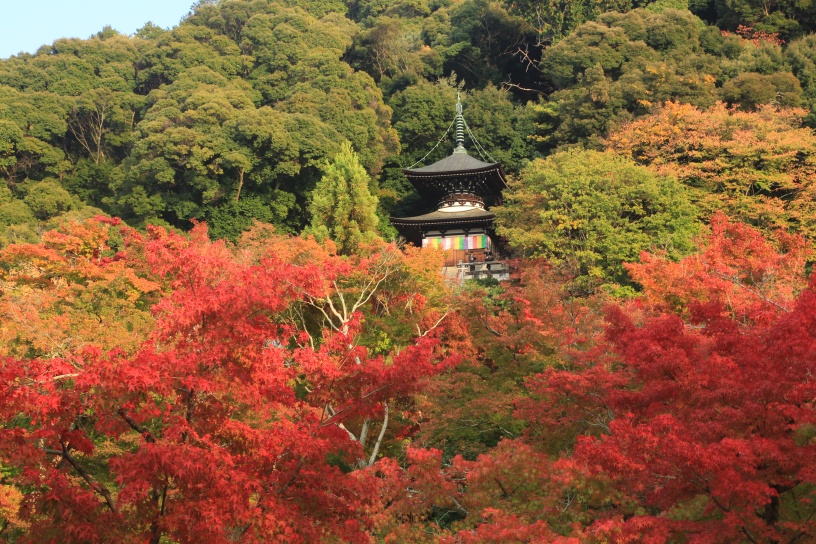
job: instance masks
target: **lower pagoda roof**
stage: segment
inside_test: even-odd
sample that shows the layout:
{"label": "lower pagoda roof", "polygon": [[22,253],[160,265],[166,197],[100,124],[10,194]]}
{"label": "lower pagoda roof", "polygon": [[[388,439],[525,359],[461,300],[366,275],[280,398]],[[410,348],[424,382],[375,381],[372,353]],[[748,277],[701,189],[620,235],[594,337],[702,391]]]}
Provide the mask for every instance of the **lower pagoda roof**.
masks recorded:
{"label": "lower pagoda roof", "polygon": [[400,218],[389,218],[392,224],[406,240],[418,246],[422,244],[423,232],[430,230],[444,230],[456,228],[466,228],[473,227],[490,228],[495,218],[495,214],[480,208],[453,212],[436,211],[426,214],[417,216]]}
{"label": "lower pagoda roof", "polygon": [[440,211],[439,210],[419,216],[400,218],[390,218],[392,224],[396,227],[403,225],[420,226],[443,226],[445,227],[484,222],[487,223],[492,222],[495,218],[495,214],[480,208],[476,209],[452,212]]}

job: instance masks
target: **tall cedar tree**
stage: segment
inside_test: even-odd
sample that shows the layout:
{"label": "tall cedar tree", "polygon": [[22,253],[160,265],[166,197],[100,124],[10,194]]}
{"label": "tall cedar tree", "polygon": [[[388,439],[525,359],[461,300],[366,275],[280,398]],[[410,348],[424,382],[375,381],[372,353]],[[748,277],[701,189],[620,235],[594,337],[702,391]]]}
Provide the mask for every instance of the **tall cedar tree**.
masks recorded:
{"label": "tall cedar tree", "polygon": [[349,143],[344,143],[342,148],[325,167],[324,174],[312,194],[309,209],[311,220],[311,226],[306,232],[314,235],[319,240],[329,238],[335,242],[341,254],[352,254],[362,245],[372,241],[377,237],[377,227],[379,220],[377,214],[378,198],[371,194],[369,177]]}

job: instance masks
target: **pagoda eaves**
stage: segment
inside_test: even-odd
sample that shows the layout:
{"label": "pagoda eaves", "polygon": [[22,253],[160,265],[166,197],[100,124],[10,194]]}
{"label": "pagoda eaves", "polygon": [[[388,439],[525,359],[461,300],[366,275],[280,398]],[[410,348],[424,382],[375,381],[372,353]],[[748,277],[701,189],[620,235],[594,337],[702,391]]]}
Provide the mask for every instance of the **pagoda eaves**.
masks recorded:
{"label": "pagoda eaves", "polygon": [[391,222],[408,241],[417,245],[422,245],[423,236],[428,230],[435,229],[442,231],[457,229],[467,232],[473,229],[490,229],[495,218],[495,214],[481,208],[472,209],[453,212],[443,211],[436,211],[418,216],[399,218],[391,217]]}
{"label": "pagoda eaves", "polygon": [[488,206],[496,203],[500,200],[502,190],[508,187],[501,163],[487,163],[479,160],[463,152],[454,152],[453,154],[430,165],[414,169],[404,169],[403,172],[418,192],[426,199],[438,201],[450,194],[459,193],[471,193],[480,195]]}

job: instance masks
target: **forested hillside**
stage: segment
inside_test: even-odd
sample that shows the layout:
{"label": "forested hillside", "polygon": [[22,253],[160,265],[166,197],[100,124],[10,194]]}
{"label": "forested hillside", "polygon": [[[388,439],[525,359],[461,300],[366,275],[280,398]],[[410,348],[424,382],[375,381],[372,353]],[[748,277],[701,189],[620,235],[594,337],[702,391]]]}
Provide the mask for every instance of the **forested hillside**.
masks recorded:
{"label": "forested hillside", "polygon": [[[201,0],[174,29],[147,24],[131,37],[106,27],[87,39],[63,39],[0,62],[0,375],[0,541],[14,543],[380,542],[475,543],[816,543],[816,257],[816,2],[810,0]],[[430,212],[401,170],[450,155],[457,94],[472,134],[471,155],[502,162],[510,185],[493,211],[511,281],[479,280],[453,286],[441,277],[442,251],[402,244],[387,217]]]}
{"label": "forested hillside", "polygon": [[[344,140],[350,142],[369,174],[384,211],[414,212],[418,206],[400,170],[426,155],[449,125],[456,92],[465,91],[466,116],[481,144],[513,174],[532,159],[574,143],[602,149],[606,136],[627,121],[652,114],[666,100],[707,108],[721,101],[749,112],[763,105],[810,108],[816,101],[816,40],[812,6],[806,2],[779,3],[768,9],[749,3],[674,5],[662,1],[651,4],[568,2],[552,4],[479,1],[332,2],[202,1],[179,26],[168,31],[148,25],[129,37],[108,28],[87,40],[60,40],[31,54],[0,62],[0,167],[6,182],[2,197],[2,243],[32,240],[61,216],[89,216],[102,211],[138,227],[150,223],[189,229],[192,218],[209,222],[212,237],[234,239],[257,218],[285,232],[300,232],[308,223],[307,200],[321,174],[320,163],[335,154]],[[436,159],[448,151],[440,145]]]}

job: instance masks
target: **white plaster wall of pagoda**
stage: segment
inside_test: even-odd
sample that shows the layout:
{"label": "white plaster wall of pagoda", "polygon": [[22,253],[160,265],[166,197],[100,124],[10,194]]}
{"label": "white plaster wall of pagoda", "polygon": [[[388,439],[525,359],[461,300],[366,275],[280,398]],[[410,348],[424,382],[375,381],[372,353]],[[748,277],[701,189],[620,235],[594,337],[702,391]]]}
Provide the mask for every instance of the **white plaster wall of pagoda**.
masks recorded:
{"label": "white plaster wall of pagoda", "polygon": [[451,212],[455,212],[468,211],[476,209],[484,209],[483,206],[475,204],[467,203],[468,204],[460,203],[455,204],[457,205],[444,206],[439,208],[438,211],[447,213]]}
{"label": "white plaster wall of pagoda", "polygon": [[[424,238],[439,237],[450,237],[460,235],[466,235],[465,230],[461,229],[449,229],[451,230],[446,230],[444,235],[439,231],[429,231],[425,234]],[[484,234],[484,230],[480,229],[469,229],[468,234],[476,235],[479,234]]]}

